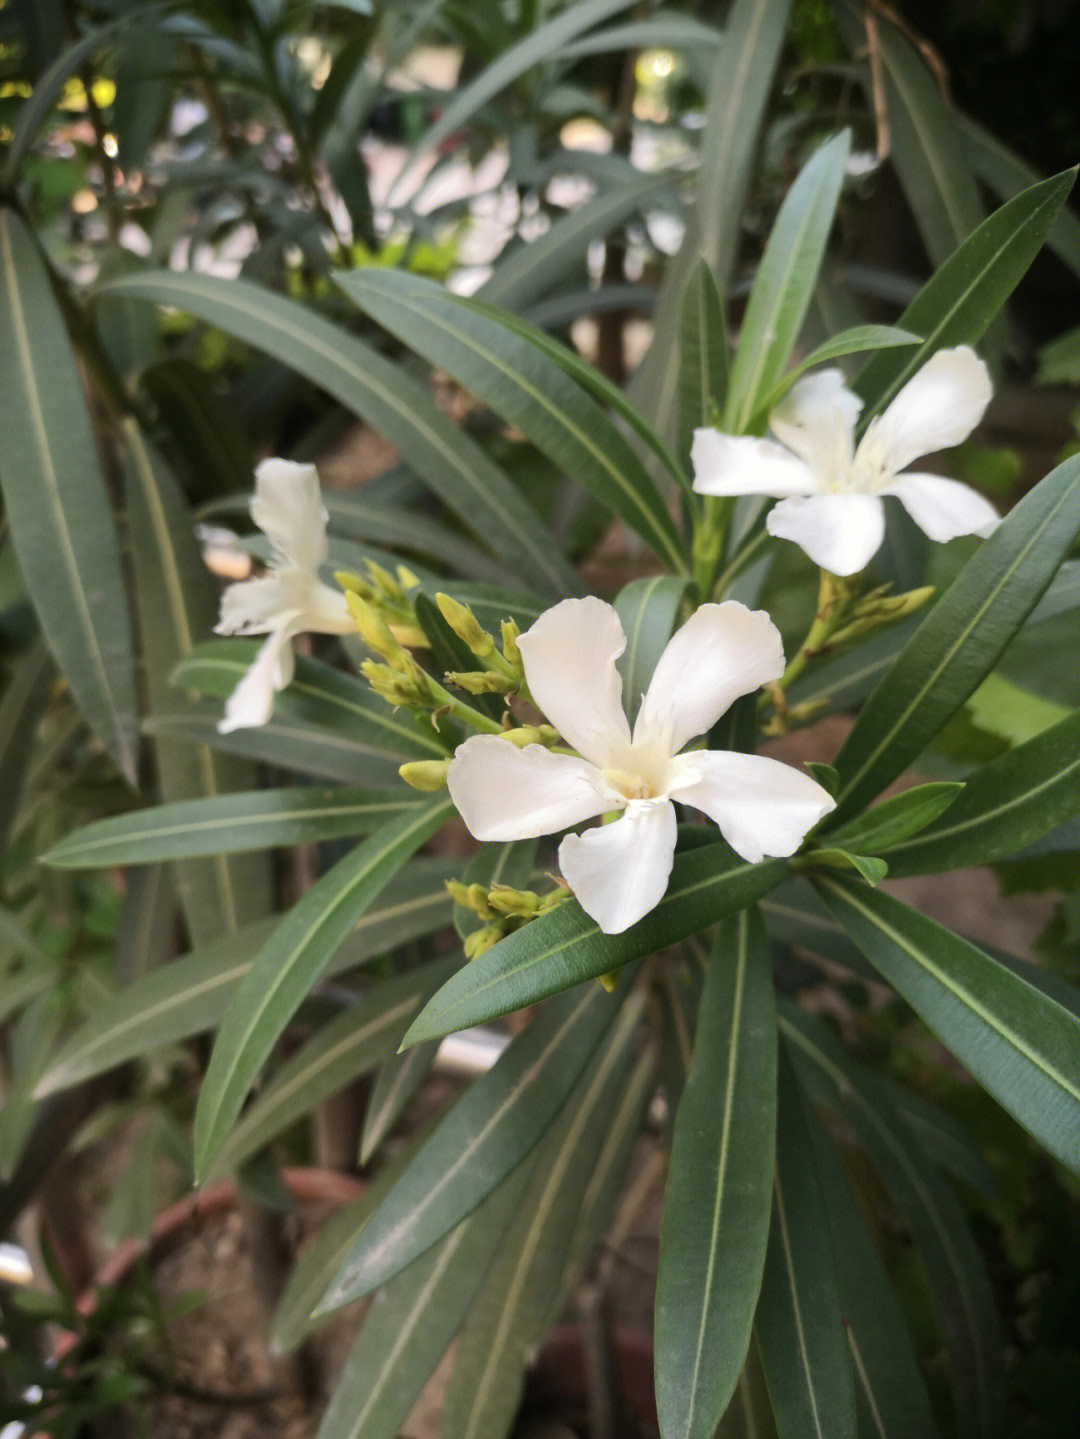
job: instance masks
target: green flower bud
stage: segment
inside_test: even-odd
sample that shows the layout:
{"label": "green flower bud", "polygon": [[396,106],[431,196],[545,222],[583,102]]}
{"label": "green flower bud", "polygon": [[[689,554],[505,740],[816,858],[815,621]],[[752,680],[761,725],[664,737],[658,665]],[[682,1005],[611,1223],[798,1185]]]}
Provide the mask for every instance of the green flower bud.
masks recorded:
{"label": "green flower bud", "polygon": [[494,641],[491,635],[483,629],[470,608],[442,592],[435,595],[435,601],[444,620],[457,637],[461,639],[478,658],[486,658],[494,652]]}
{"label": "green flower bud", "polygon": [[523,675],[522,660],[517,640],[521,633],[520,626],[512,619],[508,619],[501,622],[501,631],[503,654],[506,660],[514,669],[518,673]]}
{"label": "green flower bud", "polygon": [[510,729],[504,731],[502,737],[518,748],[523,748],[532,744],[539,744],[547,747],[558,743],[560,738],[558,732],[550,725],[543,724],[534,726],[523,726]]}
{"label": "green flower bud", "polygon": [[474,960],[496,944],[504,937],[504,931],[502,925],[492,924],[472,932],[463,940],[463,949],[468,960]]}
{"label": "green flower bud", "polygon": [[447,683],[474,695],[495,694],[505,694],[515,689],[515,682],[511,679],[489,671],[476,671],[474,672],[450,672],[444,675]]}
{"label": "green flower bud", "polygon": [[402,646],[394,637],[385,621],[370,601],[355,592],[346,592],[346,599],[358,631],[365,644],[387,661],[394,661],[402,650]]}
{"label": "green flower bud", "polygon": [[535,892],[519,890],[503,885],[496,885],[488,895],[488,902],[493,910],[506,916],[528,920],[540,912],[540,898]]}
{"label": "green flower bud", "polygon": [[416,761],[405,763],[399,767],[399,775],[408,785],[422,792],[437,792],[446,788],[446,778],[450,759],[439,761]]}

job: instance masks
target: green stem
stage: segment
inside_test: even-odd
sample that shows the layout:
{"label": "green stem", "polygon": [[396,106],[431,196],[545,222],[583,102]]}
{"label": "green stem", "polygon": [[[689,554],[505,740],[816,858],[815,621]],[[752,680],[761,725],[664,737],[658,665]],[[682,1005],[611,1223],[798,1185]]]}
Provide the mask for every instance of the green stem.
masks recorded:
{"label": "green stem", "polygon": [[729,586],[769,538],[767,531],[763,527],[738,553],[715,581],[712,592],[714,597],[721,597]]}
{"label": "green stem", "polygon": [[814,620],[802,644],[773,688],[783,693],[803,671],[811,661],[819,657],[844,617],[851,595],[843,581],[823,569],[820,576],[818,604]]}
{"label": "green stem", "polygon": [[502,724],[477,710],[470,705],[454,696],[443,686],[429,676],[430,693],[439,701],[437,708],[439,713],[447,713],[464,724],[482,732],[499,735],[503,733]]}
{"label": "green stem", "polygon": [[713,591],[715,574],[719,565],[731,502],[728,497],[708,496],[705,501],[696,525],[693,541],[693,572],[699,595],[704,602]]}

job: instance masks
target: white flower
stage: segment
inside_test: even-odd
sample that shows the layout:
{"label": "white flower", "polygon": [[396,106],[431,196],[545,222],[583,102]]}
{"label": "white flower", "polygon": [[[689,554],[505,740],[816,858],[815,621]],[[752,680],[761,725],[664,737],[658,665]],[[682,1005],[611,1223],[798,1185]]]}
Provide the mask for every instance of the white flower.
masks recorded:
{"label": "white flower", "polygon": [[690,740],[705,733],[736,699],[779,677],[785,667],[780,635],[765,612],[752,612],[737,602],[704,605],[677,631],[660,657],[631,733],[621,702],[621,678],[614,664],[627,642],[615,609],[597,598],[565,600],[543,614],[519,640],[526,680],[535,702],[580,758],[531,745],[520,750],[496,735],[472,737],[458,748],[447,773],[450,793],[470,832],[482,841],[509,841],[554,833],[610,811],[625,811],[617,821],[564,837],[558,850],[561,871],[582,907],[606,933],[620,933],[648,913],[666,892],[676,844],[675,800],[705,812],[740,856],[752,862],[794,853],[807,833],[835,804],[825,790],[803,773],[767,757],[705,750],[680,753]]}
{"label": "white flower", "polygon": [[992,392],[987,368],[969,347],[938,351],[899,392],[884,412],[872,420],[856,449],[853,433],[862,401],[845,386],[839,369],[824,370],[798,381],[769,418],[770,428],[779,441],[724,435],[714,430],[696,430],[692,450],[695,490],[710,495],[762,494],[780,499],[765,520],[770,534],[796,542],[818,566],[841,577],[856,573],[867,565],[884,538],[885,512],[881,496],[894,495],[928,537],[941,543],[963,534],[988,535],[1000,520],[994,507],[970,486],[938,476],[901,471],[917,458],[960,444],[980,422]]}
{"label": "white flower", "polygon": [[346,633],[355,629],[344,595],[319,580],[319,567],[327,558],[326,519],[315,466],[268,458],[256,467],[256,490],[250,505],[252,519],[273,543],[268,575],[228,585],[223,594],[217,634],[270,635],[225,705],[225,718],[217,725],[220,733],[264,724],[270,719],[275,692],[289,685],[294,670],[291,637],[302,632]]}

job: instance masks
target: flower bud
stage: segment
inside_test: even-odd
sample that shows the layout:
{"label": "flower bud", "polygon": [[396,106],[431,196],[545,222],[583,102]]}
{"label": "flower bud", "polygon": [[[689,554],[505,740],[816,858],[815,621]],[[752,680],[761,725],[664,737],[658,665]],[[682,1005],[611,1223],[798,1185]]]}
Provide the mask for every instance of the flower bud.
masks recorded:
{"label": "flower bud", "polygon": [[478,658],[485,658],[494,652],[494,641],[491,635],[483,629],[470,608],[442,592],[435,595],[435,601],[444,620],[457,637],[461,639]]}
{"label": "flower bud", "polygon": [[408,785],[422,792],[437,792],[446,788],[447,781],[446,777],[450,759],[438,761],[416,761],[405,763],[399,767],[399,775]]}
{"label": "flower bud", "polygon": [[505,936],[502,926],[497,924],[493,924],[474,931],[465,937],[463,944],[464,953],[469,961],[474,960],[496,944]]}
{"label": "flower bud", "polygon": [[545,724],[531,726],[523,726],[503,731],[502,737],[518,748],[523,748],[529,745],[538,744],[548,747],[559,742],[560,737],[557,731],[552,726]]}
{"label": "flower bud", "polygon": [[514,889],[508,886],[496,885],[488,895],[488,902],[493,910],[506,916],[525,920],[532,919],[540,910],[540,897],[534,892]]}
{"label": "flower bud", "polygon": [[354,591],[346,592],[346,599],[358,631],[365,644],[377,654],[389,661],[396,659],[402,648],[400,644],[394,637],[385,621],[370,602]]}
{"label": "flower bud", "polygon": [[522,660],[517,640],[521,632],[520,627],[513,619],[508,619],[501,622],[501,631],[503,654],[506,660],[518,673],[523,675]]}
{"label": "flower bud", "polygon": [[515,680],[489,671],[476,671],[474,672],[448,672],[445,676],[446,682],[473,695],[498,694],[505,694],[515,689]]}

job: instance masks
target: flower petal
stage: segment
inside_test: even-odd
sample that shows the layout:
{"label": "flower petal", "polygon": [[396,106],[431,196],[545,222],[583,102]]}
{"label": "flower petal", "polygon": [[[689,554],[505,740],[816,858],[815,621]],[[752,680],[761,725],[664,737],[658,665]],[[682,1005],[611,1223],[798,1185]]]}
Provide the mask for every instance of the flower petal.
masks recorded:
{"label": "flower petal", "polygon": [[634,744],[653,747],[671,757],[697,736],[705,733],[736,699],[781,676],[785,665],[781,636],[765,611],[752,611],[734,600],[718,604],[703,604],[673,636],[661,655],[640,708],[634,731]]}
{"label": "flower petal", "polygon": [[225,716],[218,724],[218,732],[225,734],[240,728],[258,727],[267,723],[272,715],[275,692],[287,685],[293,674],[293,658],[291,648],[292,629],[285,625],[273,632],[259,650],[254,661],[226,701]]}
{"label": "flower petal", "polygon": [[270,539],[275,549],[282,558],[314,574],[327,557],[326,527],[328,517],[322,499],[316,467],[275,458],[262,461],[255,469],[256,490],[250,506],[252,520]]}
{"label": "flower petal", "polygon": [[849,473],[854,451],[854,429],[863,401],[845,386],[843,372],[834,368],[813,373],[796,382],[787,395],[769,415],[769,428],[785,446],[804,461],[821,481],[839,481]]}
{"label": "flower petal", "polygon": [[303,629],[311,632],[336,634],[355,633],[356,627],[343,592],[335,589],[315,578],[306,589],[303,617]]}
{"label": "flower petal", "polygon": [[980,422],[993,392],[988,368],[970,347],[963,346],[937,352],[904,386],[882,414],[871,421],[856,453],[855,468],[861,476],[864,470],[881,481],[895,475],[917,458],[953,447],[966,438]]}
{"label": "flower petal", "polygon": [[685,786],[672,785],[670,797],[702,811],[716,823],[727,843],[744,859],[755,864],[766,856],[787,857],[798,849],[809,830],[826,814],[835,808],[835,802],[824,788],[798,769],[767,757],[729,752],[699,751],[685,757],[688,773],[699,776]]}
{"label": "flower petal", "polygon": [[668,886],[678,830],[674,808],[667,800],[632,801],[623,816],[615,822],[588,829],[583,835],[566,835],[559,848],[559,864],[563,875],[582,907],[606,934],[621,933],[658,905]]}
{"label": "flower petal", "polygon": [[897,477],[882,493],[893,495],[902,503],[910,516],[931,540],[943,543],[961,535],[974,534],[985,537],[994,530],[1000,521],[998,513],[990,501],[966,484],[934,475],[907,472]]}
{"label": "flower petal", "polygon": [[529,689],[538,708],[573,748],[601,768],[620,764],[630,737],[628,722],[621,705],[621,678],[614,664],[626,647],[625,635],[614,608],[597,598],[567,599],[550,608],[518,639]]}
{"label": "flower petal", "polygon": [[723,434],[713,429],[699,429],[694,432],[691,457],[694,472],[693,489],[699,493],[722,496],[753,494],[781,497],[814,493],[818,487],[813,473],[807,465],[781,445],[767,439]]}
{"label": "flower petal", "polygon": [[792,498],[779,502],[766,516],[766,528],[770,534],[797,543],[813,562],[831,573],[841,576],[852,575],[865,568],[883,541],[885,521],[883,502],[875,495],[846,493],[816,495],[805,498]]}
{"label": "flower petal", "polygon": [[519,749],[497,735],[473,736],[457,748],[446,777],[451,797],[469,831],[481,841],[507,841],[552,834],[616,807],[613,796],[602,788],[597,770],[585,760],[553,753],[538,744]]}
{"label": "flower petal", "polygon": [[222,593],[219,623],[215,626],[216,633],[248,635],[280,629],[285,618],[293,609],[278,575],[271,575],[235,582],[228,585]]}

